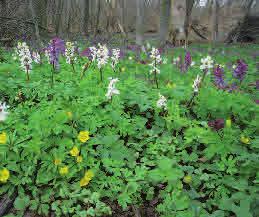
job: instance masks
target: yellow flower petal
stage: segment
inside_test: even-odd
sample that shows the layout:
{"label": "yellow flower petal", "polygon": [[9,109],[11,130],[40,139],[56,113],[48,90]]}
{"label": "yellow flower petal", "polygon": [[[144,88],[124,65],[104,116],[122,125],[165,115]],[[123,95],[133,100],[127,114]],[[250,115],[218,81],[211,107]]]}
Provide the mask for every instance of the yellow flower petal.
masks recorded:
{"label": "yellow flower petal", "polygon": [[67,166],[63,166],[65,167],[61,167],[59,170],[59,172],[61,175],[65,175],[68,174],[69,168]]}
{"label": "yellow flower petal", "polygon": [[70,119],[72,119],[73,114],[71,114],[73,113],[69,111],[67,112],[66,113],[67,117]]}
{"label": "yellow flower petal", "polygon": [[190,184],[192,181],[192,177],[190,175],[186,175],[188,176],[185,176],[183,180],[186,184]]}
{"label": "yellow flower petal", "polygon": [[75,145],[70,151],[71,156],[76,157],[79,155],[79,150]]}
{"label": "yellow flower petal", "polygon": [[231,119],[227,119],[226,122],[226,126],[227,128],[231,128],[232,123]]}
{"label": "yellow flower petal", "polygon": [[84,177],[84,179],[83,177],[80,181],[80,187],[83,187],[88,185],[90,181],[90,179],[88,179]]}
{"label": "yellow flower petal", "polygon": [[81,163],[83,161],[83,157],[81,156],[77,156],[76,161],[78,162],[76,163]]}
{"label": "yellow flower petal", "polygon": [[10,176],[10,173],[8,169],[4,168],[5,169],[0,170],[0,182],[5,183],[6,183]]}
{"label": "yellow flower petal", "polygon": [[7,134],[4,132],[0,134],[0,144],[6,144],[7,140]]}
{"label": "yellow flower petal", "polygon": [[89,140],[90,136],[89,137],[89,132],[87,131],[81,131],[78,136],[78,140],[83,143],[84,143]]}
{"label": "yellow flower petal", "polygon": [[94,174],[92,170],[88,170],[87,172],[86,170],[85,177],[92,179],[94,176]]}
{"label": "yellow flower petal", "polygon": [[80,181],[80,186],[82,187],[88,185],[90,181],[91,181],[94,176],[94,174],[92,170],[88,170],[88,172],[87,170],[84,176]]}
{"label": "yellow flower petal", "polygon": [[61,159],[56,158],[55,160],[54,158],[54,164],[57,166],[61,164]]}
{"label": "yellow flower petal", "polygon": [[250,138],[243,136],[241,136],[240,141],[245,144],[249,144],[250,142]]}

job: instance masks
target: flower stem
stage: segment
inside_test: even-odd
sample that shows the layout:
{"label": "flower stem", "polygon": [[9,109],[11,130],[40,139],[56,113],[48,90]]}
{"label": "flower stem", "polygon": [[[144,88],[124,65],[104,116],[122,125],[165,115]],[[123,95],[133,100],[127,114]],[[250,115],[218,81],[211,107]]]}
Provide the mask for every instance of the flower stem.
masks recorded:
{"label": "flower stem", "polygon": [[28,83],[30,79],[29,74],[28,67],[26,67],[26,73],[27,77],[27,81]]}
{"label": "flower stem", "polygon": [[72,61],[71,66],[72,64],[73,73],[76,74],[75,67],[74,68],[74,63]]}
{"label": "flower stem", "polygon": [[51,75],[51,87],[53,87],[54,83],[54,76],[55,66],[53,62],[52,66]]}
{"label": "flower stem", "polygon": [[157,76],[157,72],[156,68],[157,64],[155,60],[155,72],[154,70],[155,81],[157,89],[159,89]]}
{"label": "flower stem", "polygon": [[158,82],[156,69],[155,72],[155,80],[157,89],[159,89]]}
{"label": "flower stem", "polygon": [[102,68],[100,68],[100,79],[102,83],[103,81],[103,75]]}

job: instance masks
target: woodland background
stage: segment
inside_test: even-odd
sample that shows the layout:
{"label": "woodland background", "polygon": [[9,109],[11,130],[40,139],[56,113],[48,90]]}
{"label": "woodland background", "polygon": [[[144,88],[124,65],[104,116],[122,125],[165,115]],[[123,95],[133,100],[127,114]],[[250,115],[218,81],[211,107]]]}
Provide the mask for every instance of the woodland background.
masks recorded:
{"label": "woodland background", "polygon": [[136,44],[142,44],[145,37],[157,38],[162,43],[168,42],[175,43],[179,41],[187,39],[198,42],[204,41],[235,42],[258,42],[259,34],[259,0],[207,0],[205,6],[201,7],[199,0],[0,0],[0,41],[7,44],[11,44],[15,39],[23,37],[29,37],[38,41],[55,36],[66,38],[92,36],[101,35],[107,38],[116,35],[122,36],[122,38],[136,40]]}

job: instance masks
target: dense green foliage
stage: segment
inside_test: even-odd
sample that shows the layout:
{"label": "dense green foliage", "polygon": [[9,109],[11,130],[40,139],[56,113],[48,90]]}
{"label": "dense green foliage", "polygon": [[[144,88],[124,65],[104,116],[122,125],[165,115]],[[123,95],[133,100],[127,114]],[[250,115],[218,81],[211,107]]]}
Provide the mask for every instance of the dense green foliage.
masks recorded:
{"label": "dense green foliage", "polygon": [[[258,105],[253,101],[257,99],[255,84],[256,68],[255,60],[248,54],[254,50],[233,48],[219,48],[213,52],[212,57],[219,64],[227,64],[241,57],[247,62],[249,70],[245,78],[236,91],[231,92],[218,89],[213,83],[211,74],[206,77],[198,95],[191,106],[187,105],[193,94],[192,84],[197,74],[201,74],[199,67],[200,58],[208,52],[205,46],[203,52],[194,49],[191,53],[196,64],[183,74],[171,63],[172,53],[174,57],[184,53],[184,49],[172,49],[167,53],[168,63],[161,66],[161,73],[158,77],[159,83],[159,90],[148,80],[149,66],[125,58],[120,61],[121,72],[113,71],[108,64],[104,69],[104,82],[100,82],[98,69],[94,63],[87,69],[82,79],[80,75],[82,67],[88,60],[80,57],[73,72],[72,67],[62,59],[59,71],[55,72],[53,86],[51,82],[51,65],[45,63],[41,65],[34,64],[29,83],[26,79],[26,74],[19,67],[19,63],[12,60],[10,53],[3,52],[6,62],[0,63],[0,99],[8,104],[10,114],[5,122],[0,122],[0,134],[5,132],[8,138],[6,144],[0,144],[0,169],[7,168],[11,174],[6,183],[0,183],[0,195],[18,193],[14,203],[14,213],[6,216],[22,216],[25,210],[32,210],[44,216],[53,212],[58,216],[102,216],[112,213],[107,201],[118,203],[124,210],[132,206],[139,207],[145,201],[155,201],[157,214],[164,217],[258,217],[258,177],[258,122]],[[108,101],[105,96],[109,82],[108,77],[119,77],[117,87],[121,93]],[[225,127],[217,131],[208,126],[208,122],[219,118],[224,119]],[[167,111],[156,107],[159,92],[167,98]],[[95,174],[87,186],[80,186],[80,181],[89,169]],[[79,141],[78,134],[82,131],[90,131],[90,139],[85,142]],[[82,162],[70,153],[74,146],[79,149]],[[232,79],[232,70],[226,67],[225,71],[227,79]],[[60,168],[68,167],[68,173],[60,173]]]}

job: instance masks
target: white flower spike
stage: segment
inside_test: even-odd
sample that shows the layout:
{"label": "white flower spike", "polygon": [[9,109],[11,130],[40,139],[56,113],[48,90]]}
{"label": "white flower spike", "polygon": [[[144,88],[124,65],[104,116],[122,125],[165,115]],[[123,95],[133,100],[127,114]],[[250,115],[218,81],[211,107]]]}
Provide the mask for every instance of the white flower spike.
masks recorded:
{"label": "white flower spike", "polygon": [[157,106],[158,108],[162,108],[166,109],[167,107],[167,100],[164,96],[159,93],[159,98],[157,102]]}
{"label": "white flower spike", "polygon": [[115,85],[119,80],[118,78],[114,78],[113,80],[113,78],[109,78],[110,82],[108,86],[108,90],[105,96],[108,98],[106,99],[112,99],[112,96],[115,95],[119,95],[120,93],[120,92],[115,86]]}
{"label": "white flower spike", "polygon": [[6,120],[9,113],[10,112],[5,111],[10,107],[8,106],[7,106],[5,102],[1,103],[3,102],[0,102],[0,122],[5,121]]}
{"label": "white flower spike", "polygon": [[194,82],[192,86],[194,90],[194,93],[198,93],[199,91],[199,89],[202,79],[198,74],[196,78],[194,81]]}

